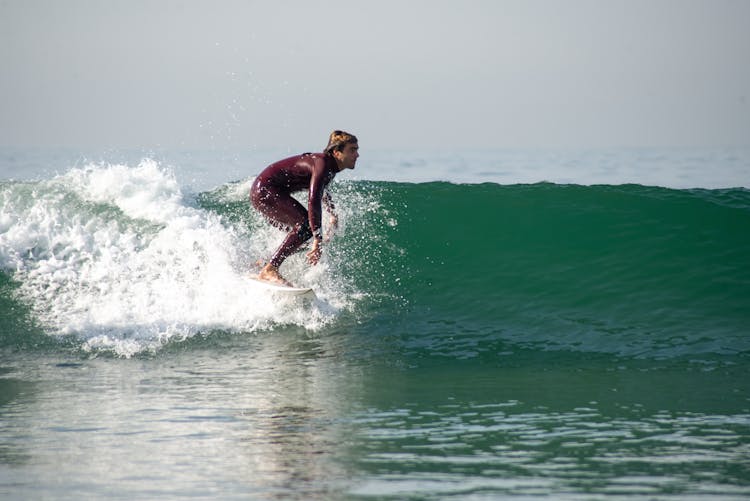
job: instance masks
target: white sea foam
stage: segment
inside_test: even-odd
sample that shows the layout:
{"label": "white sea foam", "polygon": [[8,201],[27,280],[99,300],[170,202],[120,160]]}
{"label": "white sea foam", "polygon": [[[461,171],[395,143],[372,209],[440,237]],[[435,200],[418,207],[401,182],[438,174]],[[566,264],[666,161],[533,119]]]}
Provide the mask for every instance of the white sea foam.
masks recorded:
{"label": "white sea foam", "polygon": [[[281,324],[294,324],[313,330],[327,324],[344,304],[334,293],[338,289],[323,265],[309,270],[298,257],[289,259],[288,274],[317,288],[320,300],[316,304],[274,299],[247,278],[252,262],[277,244],[282,234],[263,225],[252,234],[242,225],[228,223],[215,214],[190,205],[172,172],[147,159],[134,167],[123,165],[93,165],[73,169],[46,182],[4,184],[0,193],[0,268],[12,272],[20,285],[19,292],[46,330],[55,335],[71,335],[81,339],[84,349],[113,351],[122,357],[157,348],[168,341],[215,330],[251,332]],[[225,196],[246,199],[249,182],[234,184]]]}

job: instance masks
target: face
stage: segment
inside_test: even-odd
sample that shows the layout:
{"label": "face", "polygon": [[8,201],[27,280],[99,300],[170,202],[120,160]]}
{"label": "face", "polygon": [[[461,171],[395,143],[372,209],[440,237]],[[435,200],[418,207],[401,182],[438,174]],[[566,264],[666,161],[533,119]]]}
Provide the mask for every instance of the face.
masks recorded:
{"label": "face", "polygon": [[350,143],[345,145],[344,149],[341,151],[334,151],[333,154],[339,166],[339,170],[350,169],[354,169],[356,161],[359,156],[358,149],[358,144],[354,143]]}

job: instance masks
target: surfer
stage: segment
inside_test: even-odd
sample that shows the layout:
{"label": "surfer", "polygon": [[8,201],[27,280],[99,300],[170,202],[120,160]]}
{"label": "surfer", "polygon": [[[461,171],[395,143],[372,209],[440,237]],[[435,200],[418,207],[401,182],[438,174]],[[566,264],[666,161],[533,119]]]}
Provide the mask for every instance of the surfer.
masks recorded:
{"label": "surfer", "polygon": [[[333,202],[325,189],[337,173],[347,169],[354,169],[358,155],[358,140],[354,135],[336,129],[330,135],[328,143],[323,153],[306,153],[281,160],[270,165],[257,176],[251,188],[250,195],[253,206],[265,216],[273,226],[288,232],[285,239],[259,273],[258,279],[289,285],[292,285],[280,275],[279,268],[283,261],[312,237],[314,238],[310,251],[306,253],[308,261],[315,266],[321,258],[323,241],[322,226],[322,205],[331,216],[330,224],[333,229],[337,226],[338,220]],[[309,197],[307,209],[290,194],[307,189]]]}

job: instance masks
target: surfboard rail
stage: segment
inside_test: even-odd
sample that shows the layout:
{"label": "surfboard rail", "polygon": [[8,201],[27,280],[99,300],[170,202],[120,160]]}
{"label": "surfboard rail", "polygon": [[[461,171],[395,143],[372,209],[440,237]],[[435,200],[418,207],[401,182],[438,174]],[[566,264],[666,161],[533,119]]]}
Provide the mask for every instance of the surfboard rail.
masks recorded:
{"label": "surfboard rail", "polygon": [[295,297],[304,297],[315,298],[316,296],[312,288],[306,287],[292,287],[268,281],[262,280],[256,277],[249,277],[251,281],[261,286],[265,289],[275,294],[279,295]]}

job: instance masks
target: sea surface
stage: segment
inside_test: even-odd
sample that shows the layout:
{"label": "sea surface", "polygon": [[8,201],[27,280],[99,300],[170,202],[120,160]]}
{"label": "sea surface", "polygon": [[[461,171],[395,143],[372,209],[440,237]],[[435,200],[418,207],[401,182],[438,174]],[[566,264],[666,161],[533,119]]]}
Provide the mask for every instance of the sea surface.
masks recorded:
{"label": "sea surface", "polygon": [[290,258],[281,269],[290,280],[316,289],[317,301],[272,297],[246,278],[284,237],[249,207],[247,190],[262,167],[295,151],[157,151],[145,152],[0,149],[0,499],[48,499],[372,499],[738,500],[750,497],[750,150],[523,150],[367,152],[364,144],[356,170],[339,174],[330,189],[341,218],[318,267],[306,266],[303,252]]}

